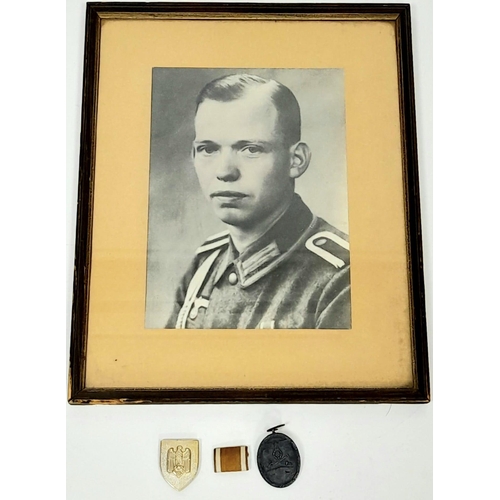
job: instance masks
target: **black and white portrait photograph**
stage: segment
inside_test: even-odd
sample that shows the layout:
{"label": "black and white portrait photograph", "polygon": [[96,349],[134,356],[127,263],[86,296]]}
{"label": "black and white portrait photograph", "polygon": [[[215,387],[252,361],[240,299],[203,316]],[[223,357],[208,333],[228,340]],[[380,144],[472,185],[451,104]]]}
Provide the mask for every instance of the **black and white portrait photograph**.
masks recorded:
{"label": "black and white portrait photograph", "polygon": [[152,82],[148,239],[147,243],[146,328],[243,329],[351,329],[351,294],[345,123],[344,75],[343,69],[154,68]]}

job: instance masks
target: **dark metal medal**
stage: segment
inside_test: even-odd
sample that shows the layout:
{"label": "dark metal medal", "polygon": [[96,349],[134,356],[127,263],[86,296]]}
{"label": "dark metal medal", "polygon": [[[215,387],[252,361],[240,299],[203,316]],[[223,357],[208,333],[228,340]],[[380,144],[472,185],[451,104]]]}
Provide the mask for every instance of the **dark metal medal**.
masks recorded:
{"label": "dark metal medal", "polygon": [[257,456],[257,463],[260,472],[265,481],[274,487],[281,488],[287,487],[295,481],[300,471],[300,455],[296,445],[292,439],[283,433],[276,433],[277,429],[286,424],[282,424],[267,430],[267,432],[272,432],[261,443],[258,449]]}

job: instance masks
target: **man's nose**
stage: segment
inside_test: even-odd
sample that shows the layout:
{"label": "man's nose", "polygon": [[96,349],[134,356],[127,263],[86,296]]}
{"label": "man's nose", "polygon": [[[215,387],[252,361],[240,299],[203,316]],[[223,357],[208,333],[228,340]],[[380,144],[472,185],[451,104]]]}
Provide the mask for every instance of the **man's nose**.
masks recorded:
{"label": "man's nose", "polygon": [[226,182],[233,182],[237,180],[240,176],[240,172],[237,161],[237,157],[235,152],[230,150],[228,152],[227,150],[221,152],[218,163],[216,175],[218,180]]}

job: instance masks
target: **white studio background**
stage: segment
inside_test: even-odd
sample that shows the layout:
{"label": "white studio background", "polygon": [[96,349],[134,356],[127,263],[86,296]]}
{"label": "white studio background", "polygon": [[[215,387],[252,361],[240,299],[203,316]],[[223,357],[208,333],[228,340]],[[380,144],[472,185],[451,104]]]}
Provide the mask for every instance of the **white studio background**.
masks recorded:
{"label": "white studio background", "polygon": [[[477,3],[443,0],[432,0],[411,0],[412,9],[428,312],[436,362],[433,370],[434,404],[421,406],[313,406],[71,407],[66,403],[67,368],[74,246],[84,27],[84,2],[80,0],[28,0],[3,4],[0,43],[2,74],[0,81],[2,166],[0,206],[2,237],[0,376],[2,381],[2,425],[0,429],[3,456],[1,498],[100,499],[207,498],[382,500],[430,500],[432,405],[435,425],[434,491],[436,499],[494,499],[497,488],[498,413],[495,395],[498,378],[498,212],[498,129],[499,99],[497,71],[499,2],[490,0]],[[295,485],[282,491],[267,488],[261,497],[263,481],[255,473],[255,461],[244,485],[236,476],[216,476],[208,470],[183,492],[177,493],[160,481],[155,448],[164,435],[193,436],[194,431],[202,439],[204,471],[208,449],[239,439],[253,447],[260,441],[263,422],[278,419],[288,422],[289,434],[295,438],[304,456],[304,468]],[[433,173],[436,204],[432,207],[432,127],[435,135]],[[65,429],[67,433],[67,472],[65,468]],[[433,112],[432,71],[436,98]],[[65,97],[65,63],[68,71]]]}
{"label": "white studio background", "polygon": [[[175,498],[203,500],[309,499],[376,500],[426,500],[432,497],[432,405],[212,405],[106,406],[77,407],[68,405],[67,411],[67,500],[149,500]],[[431,284],[431,192],[432,34],[431,1],[414,1],[413,27],[419,136],[419,145],[427,281],[429,329],[432,333]],[[67,0],[67,73],[68,251],[67,274],[71,276],[74,247],[74,216],[76,204],[85,8],[84,0]],[[280,423],[288,424],[283,430],[294,439],[302,455],[302,467],[297,482],[282,490],[271,488],[260,476],[254,456],[267,428]],[[175,492],[164,482],[159,469],[159,441],[165,438],[193,438],[201,440],[201,465],[197,478],[182,492]],[[212,462],[214,446],[249,445],[250,455],[250,472],[214,474]],[[68,282],[68,337],[69,327],[71,286]]]}
{"label": "white studio background", "polygon": [[[80,0],[28,0],[4,4],[0,43],[3,76],[0,80],[2,167],[0,206],[2,237],[0,376],[2,381],[2,498],[98,499],[211,498],[374,500],[430,500],[431,409],[434,405],[435,499],[494,498],[497,485],[498,412],[494,395],[498,378],[498,248],[497,237],[499,168],[497,151],[499,103],[497,68],[499,2],[484,0],[476,5],[464,1],[434,0],[414,0],[412,8],[428,312],[436,362],[433,370],[434,404],[421,406],[310,406],[70,407],[66,402],[67,369],[74,246],[84,27],[84,2]],[[160,479],[155,448],[165,435],[193,436],[194,431],[202,439],[203,472],[211,446],[244,440],[252,449],[260,440],[265,420],[284,420],[304,455],[304,468],[295,485],[280,492],[269,487],[261,497],[263,482],[255,473],[254,460],[244,485],[236,476],[216,476],[207,469],[183,494],[172,490]],[[432,207],[432,127],[435,133],[433,178],[436,204]],[[434,60],[434,113],[432,89],[433,56]],[[67,472],[64,465],[67,430]],[[433,219],[436,238],[432,242]]]}

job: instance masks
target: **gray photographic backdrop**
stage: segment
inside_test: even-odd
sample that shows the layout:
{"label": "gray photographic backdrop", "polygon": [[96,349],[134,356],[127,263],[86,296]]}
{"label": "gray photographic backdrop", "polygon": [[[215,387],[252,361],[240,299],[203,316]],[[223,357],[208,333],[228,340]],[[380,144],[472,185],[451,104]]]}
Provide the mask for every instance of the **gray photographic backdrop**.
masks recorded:
{"label": "gray photographic backdrop", "polygon": [[164,328],[173,306],[176,288],[194,256],[196,250],[208,236],[226,229],[223,223],[216,218],[201,192],[192,162],[191,148],[194,137],[194,117],[196,96],[206,84],[217,77],[237,73],[248,73],[276,80],[290,88],[299,102],[302,119],[302,140],[308,144],[313,154],[308,170],[296,182],[296,191],[313,212],[348,235],[347,180],[345,133],[344,74],[342,69],[332,69],[178,68],[154,68],[152,76],[152,98],[147,273],[145,316],[145,328]]}

